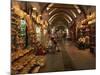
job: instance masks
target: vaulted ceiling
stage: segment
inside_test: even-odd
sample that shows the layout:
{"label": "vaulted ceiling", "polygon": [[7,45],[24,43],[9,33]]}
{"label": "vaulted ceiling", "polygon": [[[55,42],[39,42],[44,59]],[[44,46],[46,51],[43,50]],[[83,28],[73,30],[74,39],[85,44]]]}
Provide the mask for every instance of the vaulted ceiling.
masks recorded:
{"label": "vaulted ceiling", "polygon": [[87,6],[89,5],[86,6],[82,5],[68,4],[64,4],[50,3],[46,3],[32,2],[20,2],[22,1],[18,2],[19,7],[26,12],[28,12],[27,9],[37,8],[36,9],[38,10],[36,10],[40,15],[41,13],[41,15],[45,13],[49,15],[43,17],[48,17],[48,23],[51,25],[57,25],[57,22],[62,21],[63,21],[64,24],[66,24],[66,26],[70,26],[71,25],[75,22],[77,18],[79,18],[80,15],[81,18],[79,19],[82,19],[86,18],[88,14],[91,14],[91,12],[96,11],[96,7],[92,6]]}

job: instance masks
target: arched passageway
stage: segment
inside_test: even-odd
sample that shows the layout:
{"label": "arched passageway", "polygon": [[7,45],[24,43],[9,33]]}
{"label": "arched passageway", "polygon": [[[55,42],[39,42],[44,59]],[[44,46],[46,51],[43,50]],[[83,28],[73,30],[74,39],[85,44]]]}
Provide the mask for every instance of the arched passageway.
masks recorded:
{"label": "arched passageway", "polygon": [[94,39],[96,39],[96,33],[95,29],[96,25],[96,7],[94,6],[83,5],[67,4],[47,3],[33,2],[29,2],[12,0],[11,15],[11,68],[12,74],[20,74],[40,72],[46,72],[63,71],[80,70],[91,69],[95,69],[95,60],[96,44]]}

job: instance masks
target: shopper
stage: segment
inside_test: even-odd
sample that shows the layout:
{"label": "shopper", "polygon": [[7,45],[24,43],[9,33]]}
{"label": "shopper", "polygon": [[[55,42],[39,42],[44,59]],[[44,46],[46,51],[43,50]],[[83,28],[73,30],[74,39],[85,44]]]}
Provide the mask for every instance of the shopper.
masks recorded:
{"label": "shopper", "polygon": [[89,38],[90,40],[89,36],[85,36],[86,44],[86,48],[89,48]]}
{"label": "shopper", "polygon": [[45,49],[41,44],[39,41],[37,44],[38,49],[37,47],[36,54],[36,56],[42,56],[43,54],[43,57],[46,53]]}
{"label": "shopper", "polygon": [[79,47],[80,49],[84,49],[85,47],[85,37],[83,36],[81,37],[80,37],[78,41],[79,41]]}

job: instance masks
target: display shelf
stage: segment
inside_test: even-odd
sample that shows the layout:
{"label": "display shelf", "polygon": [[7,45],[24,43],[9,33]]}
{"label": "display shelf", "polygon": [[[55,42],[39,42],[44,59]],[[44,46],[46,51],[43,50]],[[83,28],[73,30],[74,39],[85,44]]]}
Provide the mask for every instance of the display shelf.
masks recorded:
{"label": "display shelf", "polygon": [[21,69],[31,61],[34,57],[34,54],[33,56],[32,51],[30,52],[19,59],[12,63],[12,69],[15,70],[20,70]]}
{"label": "display shelf", "polygon": [[29,50],[26,49],[24,50],[17,50],[11,54],[12,62],[20,57],[21,57],[30,52],[32,50],[27,49]]}
{"label": "display shelf", "polygon": [[15,52],[13,52],[12,57],[15,57],[15,54],[16,56],[16,58],[14,59],[17,59],[13,61],[12,64],[11,69],[13,74],[21,74],[19,73],[23,74],[30,73],[34,73],[39,72],[39,69],[45,65],[45,56],[36,56],[34,55],[34,51],[33,50],[27,51],[29,50],[24,51],[26,50],[18,50]]}

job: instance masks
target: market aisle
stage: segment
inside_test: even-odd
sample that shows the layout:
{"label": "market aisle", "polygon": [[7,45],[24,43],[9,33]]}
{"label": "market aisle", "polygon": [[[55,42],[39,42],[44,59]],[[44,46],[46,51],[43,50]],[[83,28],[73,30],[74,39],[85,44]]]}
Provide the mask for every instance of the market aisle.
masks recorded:
{"label": "market aisle", "polygon": [[66,41],[65,48],[66,46],[66,51],[67,53],[70,57],[71,58],[74,65],[74,67],[76,70],[83,69],[95,69],[96,65],[94,64],[96,64],[95,59],[96,61],[96,58],[92,53],[91,54],[89,49],[81,50],[80,50],[74,45],[75,44],[70,41]]}
{"label": "market aisle", "polygon": [[95,69],[95,56],[94,55],[90,53],[89,49],[84,50],[80,50],[74,45],[75,44],[70,41],[65,41],[67,42],[63,41],[65,42],[60,41],[59,44],[61,49],[60,52],[58,52],[54,54],[47,54],[46,59],[46,63],[44,67],[40,69],[40,72],[49,72],[53,71],[51,72],[58,71],[68,71],[75,70],[79,70],[82,69],[80,70],[84,69],[82,70],[87,69]]}
{"label": "market aisle", "polygon": [[45,66],[40,69],[40,72],[49,72],[62,71],[64,70],[64,66],[62,57],[62,53],[60,52],[58,52],[54,54],[51,53],[46,55],[46,62]]}
{"label": "market aisle", "polygon": [[67,49],[65,45],[66,43],[66,41],[60,41],[59,44],[61,50],[60,50],[62,54],[62,56],[64,67],[64,71],[66,71],[75,70],[75,66],[74,66],[71,56],[70,58],[70,54],[68,54],[67,50],[66,52]]}
{"label": "market aisle", "polygon": [[66,71],[73,70],[74,70],[74,67],[72,61],[70,57],[67,53],[65,48],[65,44],[64,43],[60,41],[59,44],[61,50],[59,51],[61,52],[57,52],[54,54],[51,53],[46,55],[46,63],[44,67],[40,69],[40,72],[52,72],[60,71],[64,71],[68,70]]}

